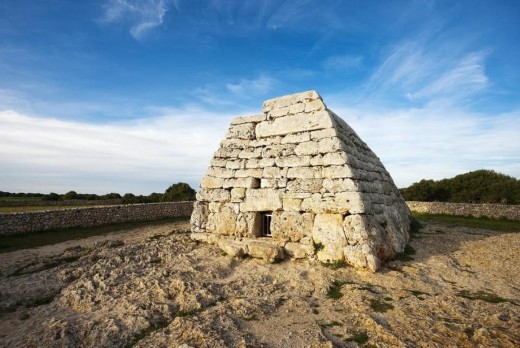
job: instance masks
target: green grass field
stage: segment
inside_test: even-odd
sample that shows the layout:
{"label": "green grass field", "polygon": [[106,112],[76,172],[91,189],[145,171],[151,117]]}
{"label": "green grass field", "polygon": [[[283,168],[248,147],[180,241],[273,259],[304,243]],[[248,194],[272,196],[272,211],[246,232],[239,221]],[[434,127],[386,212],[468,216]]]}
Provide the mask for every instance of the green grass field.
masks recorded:
{"label": "green grass field", "polygon": [[114,224],[110,225],[86,228],[73,228],[35,233],[21,235],[7,236],[0,237],[0,253],[4,253],[22,249],[32,248],[59,243],[69,240],[81,239],[93,236],[114,233],[134,228],[149,226],[160,225],[190,219],[187,217],[182,217],[178,218],[170,218],[153,221],[133,222]]}
{"label": "green grass field", "polygon": [[520,232],[520,221],[514,221],[502,219],[494,219],[483,217],[478,218],[472,217],[459,216],[443,215],[429,214],[415,213],[414,211],[413,216],[419,220],[428,223],[433,223],[447,225],[451,225],[464,226],[492,230],[502,232]]}

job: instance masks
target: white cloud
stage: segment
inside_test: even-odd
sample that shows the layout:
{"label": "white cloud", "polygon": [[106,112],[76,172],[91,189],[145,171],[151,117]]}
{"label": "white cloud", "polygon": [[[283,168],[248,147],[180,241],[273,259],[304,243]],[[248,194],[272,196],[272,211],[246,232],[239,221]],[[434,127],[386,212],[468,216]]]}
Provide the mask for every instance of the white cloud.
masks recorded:
{"label": "white cloud", "polygon": [[[135,39],[139,40],[143,39],[148,32],[154,28],[160,26],[163,22],[165,14],[167,10],[167,4],[166,0],[109,0],[104,6],[104,11],[102,20],[108,23],[123,23],[130,26],[129,30],[131,34]],[[178,3],[174,1],[174,7],[179,8]]]}
{"label": "white cloud", "polygon": [[264,94],[270,91],[274,86],[276,82],[275,79],[263,74],[253,79],[242,79],[237,83],[230,83],[226,84],[226,89],[232,93],[243,97],[259,95]]}
{"label": "white cloud", "polygon": [[227,115],[215,114],[198,109],[171,109],[161,111],[160,115],[151,119],[145,119],[123,124],[98,125],[23,115],[13,111],[0,111],[0,158],[2,162],[2,170],[0,174],[0,190],[9,191],[52,191],[65,192],[72,190],[97,193],[116,192],[128,192],[148,194],[153,191],[162,191],[173,182],[184,181],[196,187],[220,141],[223,137],[231,117]]}

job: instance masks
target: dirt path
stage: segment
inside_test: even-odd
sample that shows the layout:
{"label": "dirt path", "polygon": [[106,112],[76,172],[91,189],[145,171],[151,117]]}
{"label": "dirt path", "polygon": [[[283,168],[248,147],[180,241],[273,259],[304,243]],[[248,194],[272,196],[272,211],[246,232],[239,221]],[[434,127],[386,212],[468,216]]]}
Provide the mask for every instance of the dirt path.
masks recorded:
{"label": "dirt path", "polygon": [[184,344],[194,347],[425,347],[520,347],[520,278],[517,267],[520,262],[520,234],[427,224],[410,243],[417,252],[406,261],[395,261],[387,265],[382,273],[373,274],[349,268],[333,270],[315,261],[287,261],[275,265],[252,259],[232,259],[214,247],[190,241],[187,222],[131,230],[113,235],[101,236],[35,249],[0,255],[0,346],[11,347],[176,347]]}

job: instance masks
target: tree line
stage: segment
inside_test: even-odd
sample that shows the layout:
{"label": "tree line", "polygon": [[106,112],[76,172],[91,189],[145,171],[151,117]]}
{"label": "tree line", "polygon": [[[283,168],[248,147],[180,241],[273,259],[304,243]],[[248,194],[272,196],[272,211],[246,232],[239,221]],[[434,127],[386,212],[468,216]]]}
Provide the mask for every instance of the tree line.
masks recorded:
{"label": "tree line", "polygon": [[520,180],[513,177],[496,172],[492,170],[479,170],[455,176],[455,177],[437,181],[431,180],[422,180],[406,188],[399,189],[406,200],[413,201],[433,201],[463,203],[491,203],[514,204],[520,204]]}
{"label": "tree line", "polygon": [[168,202],[173,201],[188,201],[195,200],[196,191],[188,184],[180,182],[168,187],[164,193],[152,193],[146,196],[142,195],[136,195],[129,193],[122,195],[118,193],[110,193],[102,195],[92,194],[82,194],[74,191],[70,191],[64,194],[59,194],[52,192],[48,194],[36,193],[13,193],[0,191],[0,197],[35,198],[43,201],[88,200],[120,200],[122,204],[141,203]]}

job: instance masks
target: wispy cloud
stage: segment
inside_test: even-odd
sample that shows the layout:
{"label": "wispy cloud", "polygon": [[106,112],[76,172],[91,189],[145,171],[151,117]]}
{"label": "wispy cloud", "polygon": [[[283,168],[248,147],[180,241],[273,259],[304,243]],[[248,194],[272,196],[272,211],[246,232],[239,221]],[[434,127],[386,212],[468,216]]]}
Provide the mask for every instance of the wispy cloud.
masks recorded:
{"label": "wispy cloud", "polygon": [[[167,10],[167,0],[109,0],[103,7],[104,11],[102,21],[109,23],[121,23],[129,26],[130,33],[135,39],[139,40],[143,39],[148,32],[154,28],[160,26],[163,22],[165,14]],[[178,2],[172,2],[177,9],[179,8]]]}
{"label": "wispy cloud", "polygon": [[322,63],[323,68],[329,70],[343,71],[357,68],[361,65],[363,61],[363,57],[358,55],[350,55],[337,55],[329,57]]}
{"label": "wispy cloud", "polygon": [[248,96],[255,96],[260,94],[264,94],[270,91],[274,86],[277,81],[273,78],[263,74],[260,74],[257,78],[251,79],[242,79],[236,83],[230,83],[226,84],[226,89],[233,94],[238,95],[243,97]]}

